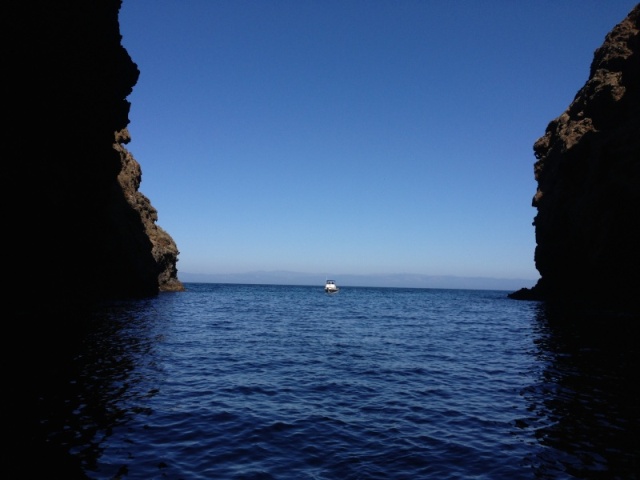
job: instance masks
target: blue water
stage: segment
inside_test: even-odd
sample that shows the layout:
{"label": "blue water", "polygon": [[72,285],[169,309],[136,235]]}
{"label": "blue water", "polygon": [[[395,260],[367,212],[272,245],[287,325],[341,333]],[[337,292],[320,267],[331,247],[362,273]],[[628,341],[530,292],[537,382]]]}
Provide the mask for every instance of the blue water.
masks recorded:
{"label": "blue water", "polygon": [[508,299],[505,292],[456,290],[343,287],[337,295],[326,295],[321,284],[317,287],[213,284],[186,284],[187,292],[160,294],[157,298],[108,304],[96,314],[91,328],[66,372],[68,388],[49,399],[44,393],[41,420],[48,443],[57,445],[80,464],[87,477],[93,479],[428,479],[637,479],[639,430],[637,372],[632,366],[633,346],[613,345],[601,335],[579,336],[573,331],[555,327],[543,304]]}

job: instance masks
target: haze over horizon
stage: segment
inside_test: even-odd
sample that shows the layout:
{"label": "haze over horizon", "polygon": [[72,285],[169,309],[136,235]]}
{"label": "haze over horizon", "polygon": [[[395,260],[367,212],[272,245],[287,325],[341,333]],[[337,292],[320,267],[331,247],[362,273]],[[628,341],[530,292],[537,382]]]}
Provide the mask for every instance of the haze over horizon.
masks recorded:
{"label": "haze over horizon", "polygon": [[275,280],[283,272],[333,278],[337,276],[395,281],[399,278],[482,279],[511,280],[519,284],[506,290],[532,286],[539,277],[534,265],[535,235],[531,200],[535,192],[533,145],[551,120],[562,114],[587,80],[593,55],[609,31],[627,15],[636,1],[507,2],[419,1],[390,2],[278,0],[270,2],[124,0],[120,15],[122,43],[142,73],[131,95],[129,150],[142,167],[141,191],[158,211],[158,224],[172,236],[179,249],[178,276],[182,281],[201,276],[234,278],[269,271]]}
{"label": "haze over horizon", "polygon": [[340,273],[332,277],[316,273],[308,273],[285,271],[256,271],[233,274],[194,274],[186,272],[181,274],[181,279],[185,284],[194,283],[249,284],[258,285],[287,285],[323,287],[325,282],[328,278],[334,279],[340,288],[357,287],[412,288],[477,290],[502,290],[512,292],[522,288],[533,286],[532,281],[527,279],[507,279],[480,277],[436,276],[413,274],[393,274],[363,275]]}

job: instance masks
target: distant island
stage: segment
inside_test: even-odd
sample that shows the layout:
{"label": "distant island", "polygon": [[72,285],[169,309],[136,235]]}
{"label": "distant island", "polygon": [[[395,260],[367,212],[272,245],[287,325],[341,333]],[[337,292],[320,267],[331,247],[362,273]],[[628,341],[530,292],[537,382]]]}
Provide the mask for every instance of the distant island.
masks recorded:
{"label": "distant island", "polygon": [[[535,285],[536,279],[508,279],[481,277],[467,277],[409,274],[376,274],[364,275],[331,273],[331,277],[341,287],[377,287],[400,288],[431,288],[454,289],[487,290],[498,290],[511,291],[525,284]],[[285,271],[255,271],[253,272],[226,274],[211,274],[179,273],[180,280],[184,283],[222,283],[245,284],[296,285],[324,286],[326,275],[322,274]]]}

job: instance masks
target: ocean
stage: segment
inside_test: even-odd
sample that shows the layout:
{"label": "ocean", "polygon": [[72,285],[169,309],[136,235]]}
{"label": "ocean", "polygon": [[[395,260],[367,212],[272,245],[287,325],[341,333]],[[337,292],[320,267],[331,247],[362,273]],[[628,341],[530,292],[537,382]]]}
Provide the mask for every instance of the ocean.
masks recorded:
{"label": "ocean", "polygon": [[346,287],[330,296],[319,286],[295,286],[186,283],[186,292],[162,293],[155,298],[107,303],[96,310],[78,346],[68,351],[68,359],[52,368],[30,404],[29,442],[41,442],[88,479],[277,479],[281,480],[456,479],[637,479],[640,463],[637,343],[611,323],[589,328],[564,323],[542,303],[507,299],[507,291]]}

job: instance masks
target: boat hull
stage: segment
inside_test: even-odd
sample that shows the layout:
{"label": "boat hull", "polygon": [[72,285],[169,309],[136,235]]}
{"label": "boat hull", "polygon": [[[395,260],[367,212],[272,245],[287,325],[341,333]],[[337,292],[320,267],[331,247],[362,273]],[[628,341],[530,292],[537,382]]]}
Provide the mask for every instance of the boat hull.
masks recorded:
{"label": "boat hull", "polygon": [[325,285],[324,289],[326,293],[337,293],[339,289],[333,280],[327,280],[325,284]]}

